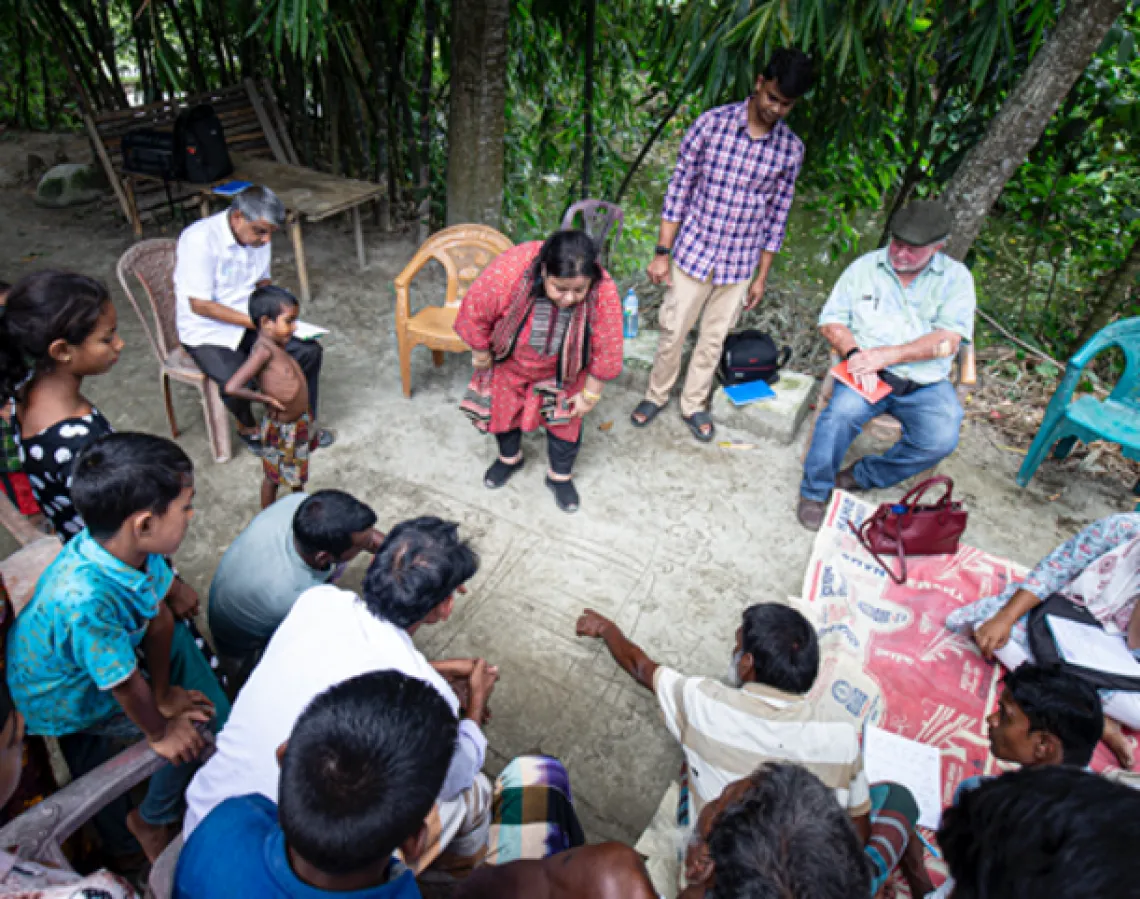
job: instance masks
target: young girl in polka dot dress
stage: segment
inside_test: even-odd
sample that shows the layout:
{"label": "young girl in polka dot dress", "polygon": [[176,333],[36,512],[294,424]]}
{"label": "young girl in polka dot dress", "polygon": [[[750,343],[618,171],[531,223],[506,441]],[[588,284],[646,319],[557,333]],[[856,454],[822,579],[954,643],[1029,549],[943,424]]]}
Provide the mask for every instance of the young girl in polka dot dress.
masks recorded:
{"label": "young girl in polka dot dress", "polygon": [[82,530],[84,524],[72,506],[68,490],[72,463],[78,450],[97,437],[112,431],[110,424],[80,392],[84,377],[104,374],[116,363],[124,343],[117,333],[117,315],[104,285],[82,275],[44,271],[22,279],[11,291],[6,308],[0,316],[0,395],[14,402],[20,458],[36,498],[60,538],[66,542]]}

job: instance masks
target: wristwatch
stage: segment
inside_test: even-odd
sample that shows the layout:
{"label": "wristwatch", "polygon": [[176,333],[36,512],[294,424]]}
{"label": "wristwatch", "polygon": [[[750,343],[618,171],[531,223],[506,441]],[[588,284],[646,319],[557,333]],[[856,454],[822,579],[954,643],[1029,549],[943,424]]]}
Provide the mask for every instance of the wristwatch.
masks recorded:
{"label": "wristwatch", "polygon": [[856,346],[847,352],[844,357],[845,360],[849,360],[852,356],[861,351],[860,347]]}
{"label": "wristwatch", "polygon": [[655,256],[667,256],[671,254],[671,248],[663,245],[658,244],[655,248]]}

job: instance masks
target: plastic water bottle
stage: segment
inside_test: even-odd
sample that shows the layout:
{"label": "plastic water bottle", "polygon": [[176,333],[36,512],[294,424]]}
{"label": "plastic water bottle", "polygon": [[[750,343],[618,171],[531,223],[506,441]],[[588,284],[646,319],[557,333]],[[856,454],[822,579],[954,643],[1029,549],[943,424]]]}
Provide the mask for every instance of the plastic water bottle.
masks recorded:
{"label": "plastic water bottle", "polygon": [[627,339],[632,339],[638,337],[639,325],[639,301],[634,289],[630,287],[623,302],[623,336]]}

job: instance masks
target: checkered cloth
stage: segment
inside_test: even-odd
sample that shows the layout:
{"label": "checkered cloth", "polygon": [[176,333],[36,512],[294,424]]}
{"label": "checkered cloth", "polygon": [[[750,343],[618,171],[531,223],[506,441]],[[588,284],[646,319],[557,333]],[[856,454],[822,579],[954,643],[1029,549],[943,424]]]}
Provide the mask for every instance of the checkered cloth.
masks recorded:
{"label": "checkered cloth", "polygon": [[673,247],[673,258],[685,273],[703,282],[713,270],[715,285],[749,281],[763,251],[777,252],[782,244],[794,195],[795,182],[803,161],[803,144],[782,120],[763,138],[752,138],[748,133],[748,100],[710,110],[701,115],[683,139],[665,200],[662,216],[665,220],[683,223]]}

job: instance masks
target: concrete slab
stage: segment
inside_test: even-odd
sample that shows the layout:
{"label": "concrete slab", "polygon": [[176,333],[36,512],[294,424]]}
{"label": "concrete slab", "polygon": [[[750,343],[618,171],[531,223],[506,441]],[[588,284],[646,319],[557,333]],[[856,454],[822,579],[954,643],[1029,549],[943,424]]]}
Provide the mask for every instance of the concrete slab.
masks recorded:
{"label": "concrete slab", "polygon": [[775,440],[783,444],[791,444],[800,426],[810,411],[812,402],[818,391],[818,381],[810,375],[791,372],[782,372],[779,381],[772,386],[776,395],[774,399],[741,406],[734,405],[723,389],[718,387],[714,392],[711,407],[712,416],[715,422],[762,439]]}
{"label": "concrete slab", "polygon": [[[576,476],[583,506],[575,516],[559,512],[543,483],[544,445],[538,434],[524,440],[529,466],[500,491],[487,491],[481,475],[494,458],[494,442],[474,430],[457,408],[470,371],[467,356],[449,356],[439,369],[422,348],[413,355],[413,398],[402,397],[395,351],[391,281],[416,249],[410,240],[365,230],[369,267],[363,274],[346,261],[353,245],[345,223],[328,221],[305,231],[314,296],[301,315],[326,327],[322,420],[340,433],[336,445],[313,456],[310,489],[337,486],[373,504],[383,529],[413,515],[436,514],[456,520],[481,557],[480,570],[449,623],[419,631],[416,642],[433,657],[479,653],[501,667],[489,730],[492,774],[513,755],[540,747],[567,760],[589,838],[637,839],[677,770],[681,754],[661,724],[653,697],[616,668],[601,644],[573,637],[574,619],[588,605],[610,614],[658,661],[690,672],[721,675],[728,665],[740,612],[750,603],[798,594],[812,539],[794,520],[802,438],[788,447],[768,439],[752,452],[731,452],[695,441],[672,406],[647,429],[634,429],[627,419],[642,390],[613,383],[587,421]],[[116,299],[125,349],[113,373],[85,384],[88,394],[117,428],[167,433],[153,355],[114,277],[114,263],[134,238],[116,218],[56,220],[15,190],[0,193],[0,240],[14,260],[36,252],[35,266],[73,268],[105,280]],[[1059,482],[1045,471],[1023,492],[1012,481],[1021,457],[999,450],[983,428],[969,424],[961,451],[943,466],[972,512],[967,542],[1028,564],[1085,523],[1131,505],[1110,483],[1082,475]],[[210,461],[197,392],[177,385],[173,394],[185,448],[196,462],[197,514],[175,562],[203,596],[222,552],[257,511],[260,462],[245,452],[223,466]],[[274,275],[285,287],[297,287],[288,241],[275,238]],[[367,559],[355,560],[344,585],[358,589]],[[0,555],[12,548],[0,534]],[[871,494],[879,502],[898,492]]]}

